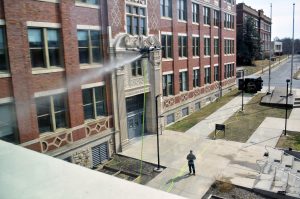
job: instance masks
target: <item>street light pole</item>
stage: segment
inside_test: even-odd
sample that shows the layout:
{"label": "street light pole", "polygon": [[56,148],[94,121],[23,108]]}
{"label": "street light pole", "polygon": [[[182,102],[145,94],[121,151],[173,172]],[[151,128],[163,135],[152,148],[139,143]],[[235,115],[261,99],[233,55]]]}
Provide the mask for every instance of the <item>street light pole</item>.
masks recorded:
{"label": "street light pole", "polygon": [[246,70],[242,70],[243,74],[243,83],[242,96],[242,113],[244,110],[244,94],[245,84],[244,71]]}
{"label": "street light pole", "polygon": [[287,127],[287,120],[288,106],[288,92],[289,84],[290,80],[288,78],[286,81],[287,85],[286,94],[286,103],[285,110],[286,108],[285,119],[285,129],[284,134],[286,137],[287,133],[287,129],[286,131]]}
{"label": "street light pole", "polygon": [[293,3],[293,26],[292,41],[292,50],[291,65],[291,75],[290,80],[291,78],[290,89],[290,95],[292,95],[292,91],[293,77],[293,70],[294,54],[294,28],[295,16],[294,18],[295,14],[295,3]]}
{"label": "street light pole", "polygon": [[270,36],[269,51],[269,71],[268,86],[268,92],[266,93],[270,94],[271,93],[270,89],[271,75],[271,55],[272,57],[271,50],[271,43],[272,37],[271,39],[272,33],[272,4],[271,2],[270,9],[271,7],[270,15],[271,23]]}
{"label": "street light pole", "polygon": [[158,119],[159,119],[158,112],[158,99],[161,95],[162,94],[158,94],[155,98],[156,108],[156,123],[157,139],[157,158],[158,162],[157,164],[157,168],[155,168],[155,171],[160,172],[162,171],[160,164],[160,157],[159,142],[159,127],[158,122],[159,124]]}

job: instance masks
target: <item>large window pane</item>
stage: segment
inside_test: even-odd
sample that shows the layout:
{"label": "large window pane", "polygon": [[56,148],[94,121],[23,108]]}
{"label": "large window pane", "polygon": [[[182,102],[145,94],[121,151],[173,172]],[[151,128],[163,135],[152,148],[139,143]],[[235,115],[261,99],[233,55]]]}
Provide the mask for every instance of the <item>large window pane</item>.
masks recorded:
{"label": "large window pane", "polygon": [[0,139],[4,139],[5,140],[10,141],[13,139],[13,135],[15,130],[16,123],[15,125],[15,114],[14,109],[12,104],[4,104],[0,105]]}
{"label": "large window pane", "polygon": [[39,131],[41,133],[49,132],[53,131],[53,129],[51,125],[51,120],[50,115],[46,115],[44,116],[38,117],[38,121]]}
{"label": "large window pane", "polygon": [[88,47],[88,42],[89,44],[88,39],[88,31],[83,30],[79,30],[77,33],[78,42],[78,46],[81,47]]}
{"label": "large window pane", "polygon": [[48,29],[47,31],[48,47],[54,47],[58,48],[60,44],[59,41],[60,43],[59,39],[59,35],[58,30],[52,29]]}
{"label": "large window pane", "polygon": [[55,114],[55,119],[56,125],[56,129],[60,128],[64,128],[67,127],[66,118],[66,112],[64,111],[56,113]]}
{"label": "large window pane", "polygon": [[0,71],[4,71],[8,70],[7,51],[6,50],[6,38],[4,28],[0,28]]}
{"label": "large window pane", "polygon": [[42,29],[29,29],[28,32],[28,36],[30,48],[43,48],[43,42]]}
{"label": "large window pane", "polygon": [[46,67],[45,61],[44,58],[44,54],[43,49],[31,49],[30,51],[31,59],[32,67]]}
{"label": "large window pane", "polygon": [[60,66],[60,53],[59,49],[49,49],[48,52],[49,52],[49,56],[50,66]]}
{"label": "large window pane", "polygon": [[50,98],[48,97],[42,97],[36,99],[36,106],[37,110],[38,124],[40,133],[48,132],[53,131],[53,129],[51,123],[51,114],[50,109],[51,111]]}

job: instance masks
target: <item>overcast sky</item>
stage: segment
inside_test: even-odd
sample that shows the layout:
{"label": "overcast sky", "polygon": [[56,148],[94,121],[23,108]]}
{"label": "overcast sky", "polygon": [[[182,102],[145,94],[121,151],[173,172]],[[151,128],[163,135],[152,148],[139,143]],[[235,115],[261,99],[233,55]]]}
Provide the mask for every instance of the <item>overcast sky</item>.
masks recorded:
{"label": "overcast sky", "polygon": [[272,13],[273,17],[272,34],[272,38],[276,37],[276,36],[280,38],[288,37],[292,37],[293,3],[295,3],[295,39],[298,38],[300,39],[300,1],[298,0],[237,0],[237,3],[241,3],[243,2],[247,5],[257,10],[259,9],[263,9],[265,14],[265,15],[270,16],[270,5],[272,2],[273,9]]}

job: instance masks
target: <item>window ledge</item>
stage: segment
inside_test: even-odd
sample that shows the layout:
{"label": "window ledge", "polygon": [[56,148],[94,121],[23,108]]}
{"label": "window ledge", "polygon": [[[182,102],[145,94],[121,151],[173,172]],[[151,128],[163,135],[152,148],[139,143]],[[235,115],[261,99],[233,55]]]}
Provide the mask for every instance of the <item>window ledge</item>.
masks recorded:
{"label": "window ledge", "polygon": [[224,28],[224,30],[233,31],[236,29]]}
{"label": "window ledge", "polygon": [[82,7],[91,8],[95,9],[99,9],[101,7],[99,5],[87,4],[88,3],[75,2],[75,6]]}
{"label": "window ledge", "polygon": [[179,57],[178,60],[187,60],[189,58],[185,57]]}
{"label": "window ledge", "polygon": [[61,128],[57,129],[57,130],[52,132],[48,132],[40,133],[40,138],[45,139],[51,138],[53,135],[59,134],[64,132],[68,129],[66,128]]}
{"label": "window ledge", "polygon": [[94,122],[98,122],[97,121],[105,118],[108,116],[98,116],[94,119],[88,119],[84,120],[84,124],[89,124]]}
{"label": "window ledge", "polygon": [[173,58],[162,58],[162,61],[173,61]]}
{"label": "window ledge", "polygon": [[183,23],[187,23],[187,21],[186,20],[182,20],[178,19],[178,22]]}
{"label": "window ledge", "polygon": [[201,58],[198,56],[194,56],[191,58],[196,59]]}
{"label": "window ledge", "polygon": [[32,70],[32,74],[44,74],[49,73],[62,72],[66,70],[63,68],[58,67],[54,67],[52,68],[46,68],[48,69],[42,68],[37,68]]}
{"label": "window ledge", "polygon": [[203,24],[204,27],[210,27],[210,25],[208,24]]}
{"label": "window ledge", "polygon": [[0,78],[4,78],[11,77],[11,74],[7,72],[0,72]]}
{"label": "window ledge", "polygon": [[101,64],[83,64],[85,65],[80,65],[80,69],[84,69],[82,70],[86,69],[99,68],[104,66]]}
{"label": "window ledge", "polygon": [[218,26],[214,26],[214,28],[219,29],[219,27]]}
{"label": "window ledge", "polygon": [[230,56],[234,56],[236,54],[226,54],[223,56],[227,57]]}
{"label": "window ledge", "polygon": [[204,58],[210,58],[212,56],[208,55],[205,55]]}
{"label": "window ledge", "polygon": [[162,15],[161,19],[168,20],[170,20],[171,22],[172,18],[168,17],[163,17]]}
{"label": "window ledge", "polygon": [[46,2],[55,3],[59,3],[59,0],[37,0],[39,1]]}
{"label": "window ledge", "polygon": [[193,25],[199,25],[199,23],[197,22],[192,22]]}
{"label": "window ledge", "polygon": [[219,55],[214,55],[214,57],[219,57]]}

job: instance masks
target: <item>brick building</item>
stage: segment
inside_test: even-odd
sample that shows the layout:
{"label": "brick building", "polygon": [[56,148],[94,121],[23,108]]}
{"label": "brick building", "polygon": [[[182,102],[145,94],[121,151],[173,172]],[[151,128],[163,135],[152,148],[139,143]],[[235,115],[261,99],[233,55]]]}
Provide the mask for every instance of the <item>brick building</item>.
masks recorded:
{"label": "brick building", "polygon": [[257,29],[260,38],[261,46],[261,54],[262,58],[269,56],[269,51],[271,47],[271,29],[272,23],[270,18],[265,15],[264,16],[264,11],[262,9],[257,11],[244,3],[240,3],[236,5],[237,21],[237,31],[238,31],[244,27],[244,25],[249,17],[253,18],[255,22],[255,25]]}
{"label": "brick building", "polygon": [[[121,151],[132,139],[141,135],[143,124],[145,124],[145,133],[156,133],[156,113],[155,108],[156,98],[158,102],[161,126],[166,126],[194,112],[229,91],[235,84],[236,41],[235,4],[233,0],[206,0],[202,1],[180,0],[106,0],[0,0],[0,54],[0,138],[20,145],[24,147],[88,167],[94,167],[106,160],[112,153]],[[144,51],[142,55],[135,52]]]}

